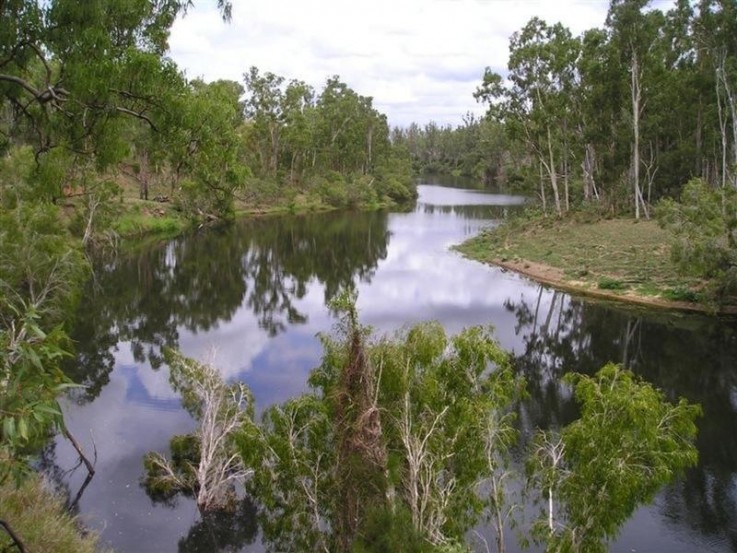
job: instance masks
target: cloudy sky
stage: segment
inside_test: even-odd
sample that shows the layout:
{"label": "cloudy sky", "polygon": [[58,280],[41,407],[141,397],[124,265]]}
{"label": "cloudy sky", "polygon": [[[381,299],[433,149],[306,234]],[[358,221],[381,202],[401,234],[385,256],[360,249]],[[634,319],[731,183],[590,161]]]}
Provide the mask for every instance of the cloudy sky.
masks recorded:
{"label": "cloudy sky", "polygon": [[[212,0],[199,0],[186,17],[176,22],[170,40],[172,57],[190,78],[203,77],[208,81],[223,78],[242,81],[242,75],[252,65],[285,77],[303,80],[320,90],[327,77],[337,74],[360,95],[372,96],[376,107],[388,116],[391,125],[424,124],[432,120],[442,124],[459,124],[466,111],[481,114],[484,110],[472,97],[487,65],[502,73],[507,63],[509,36],[536,15],[551,23],[562,22],[576,34],[586,29],[603,25],[609,2],[605,0],[233,0],[233,19],[228,25],[223,23]],[[665,10],[673,4],[671,0],[655,0],[651,5]]]}

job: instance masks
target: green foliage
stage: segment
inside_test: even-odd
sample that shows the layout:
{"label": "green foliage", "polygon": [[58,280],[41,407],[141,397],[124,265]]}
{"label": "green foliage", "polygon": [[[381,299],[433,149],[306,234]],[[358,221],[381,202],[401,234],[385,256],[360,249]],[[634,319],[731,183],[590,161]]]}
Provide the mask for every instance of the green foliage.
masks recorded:
{"label": "green foliage", "polygon": [[177,477],[172,479],[160,462],[158,454],[150,452],[145,455],[143,461],[145,475],[142,484],[147,494],[155,501],[166,503],[172,502],[178,494],[182,493],[187,496],[193,496],[197,489],[197,480],[194,468],[200,463],[201,456],[200,451],[200,444],[196,435],[191,434],[173,436],[169,443],[171,456],[170,469]]}
{"label": "green foliage", "polygon": [[73,307],[81,281],[87,273],[87,265],[79,248],[75,246],[59,223],[59,209],[52,205],[23,202],[14,209],[0,213],[0,317],[7,314],[7,307],[14,306],[19,310],[24,303],[34,308],[36,314],[53,324],[63,319],[67,311]]}
{"label": "green foliage", "polygon": [[[438,323],[421,324],[391,337],[373,338],[369,329],[358,325],[354,296],[342,294],[331,305],[341,316],[335,337],[321,336],[324,349],[322,364],[312,372],[309,383],[315,392],[266,411],[264,437],[271,459],[256,474],[257,494],[265,494],[265,534],[276,541],[276,549],[317,549],[327,544],[343,550],[352,544],[369,552],[389,540],[396,548],[398,535],[421,536],[425,543],[415,542],[418,549],[463,540],[464,533],[476,522],[486,503],[476,490],[490,470],[487,455],[490,418],[498,422],[502,438],[490,445],[501,453],[510,445],[513,432],[508,410],[521,392],[521,382],[512,372],[508,358],[485,328],[471,328],[450,339]],[[346,544],[344,524],[338,523],[345,509],[356,515],[357,527]],[[392,532],[383,537],[378,526],[391,513],[397,514]],[[347,506],[346,488],[363,497],[359,509]],[[400,530],[410,524],[412,533]]]}
{"label": "green foliage", "polygon": [[557,451],[558,462],[550,463],[556,456],[552,447],[539,447],[533,461],[538,463],[535,476],[545,495],[551,494],[561,505],[561,513],[553,529],[546,526],[537,529],[550,551],[595,553],[607,551],[606,542],[615,537],[623,524],[640,505],[650,502],[660,488],[698,460],[694,441],[697,430],[695,421],[701,409],[681,398],[675,406],[667,401],[662,392],[615,365],[609,363],[592,378],[572,373],[566,376],[567,383],[573,385],[576,398],[581,404],[581,417],[563,430]]}
{"label": "green foliage", "polygon": [[113,226],[116,233],[123,237],[130,237],[148,234],[175,235],[182,232],[185,228],[186,224],[184,220],[170,213],[162,216],[153,216],[150,214],[143,213],[138,209],[133,209],[117,218]]}
{"label": "green foliage", "polygon": [[[335,487],[334,473],[336,460],[333,434],[326,403],[310,393],[270,408],[263,415],[262,440],[245,442],[240,449],[242,456],[258,468],[248,487],[264,506],[260,515],[260,525],[271,549],[276,551],[299,550],[323,550],[333,544],[328,524],[333,518]],[[263,464],[255,464],[250,460],[263,454]]]}
{"label": "green foliage", "polygon": [[401,551],[407,553],[428,553],[437,552],[439,548],[429,543],[413,524],[411,513],[403,505],[397,505],[393,509],[384,507],[368,512],[360,528],[358,538],[351,549],[355,553],[379,553],[391,551]]}
{"label": "green foliage", "polygon": [[662,296],[667,299],[674,301],[697,303],[703,300],[702,295],[698,292],[685,287],[667,288],[662,294]]}
{"label": "green foliage", "polygon": [[692,179],[684,188],[680,202],[668,199],[659,204],[657,212],[660,223],[671,231],[675,237],[671,251],[674,262],[683,273],[707,279],[713,296],[719,300],[724,300],[737,293],[737,192],[732,188],[715,188],[707,184],[701,179]]}
{"label": "green foliage", "polygon": [[6,314],[5,324],[0,330],[0,413],[2,420],[0,431],[0,483],[10,475],[18,480],[28,472],[30,455],[40,448],[52,432],[60,430],[63,426],[62,412],[56,398],[73,384],[60,369],[61,360],[69,354],[69,343],[67,335],[58,327],[47,333],[41,330],[39,323],[40,317],[34,307],[22,307],[9,306],[11,314]]}

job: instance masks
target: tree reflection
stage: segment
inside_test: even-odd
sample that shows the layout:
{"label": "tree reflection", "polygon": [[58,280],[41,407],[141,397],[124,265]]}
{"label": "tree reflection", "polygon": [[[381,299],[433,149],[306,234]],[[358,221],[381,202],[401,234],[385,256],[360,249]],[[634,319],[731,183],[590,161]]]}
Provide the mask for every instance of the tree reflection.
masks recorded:
{"label": "tree reflection", "polygon": [[703,317],[615,309],[591,302],[584,302],[559,292],[549,292],[540,287],[534,299],[523,298],[515,302],[508,301],[505,306],[516,318],[516,334],[523,337],[523,350],[515,353],[516,364],[528,380],[529,399],[519,407],[523,435],[536,428],[560,427],[574,419],[579,411],[569,391],[559,380],[569,370],[589,375],[609,361],[621,363],[659,387],[672,399],[684,397],[703,406],[704,415],[699,421],[698,449],[699,465],[686,473],[685,477],[664,491],[663,515],[676,526],[685,525],[705,535],[727,539],[734,549],[737,544],[737,524],[733,515],[737,502],[737,490],[733,484],[737,475],[737,437],[733,430],[737,425],[737,328],[736,322]]}
{"label": "tree reflection", "polygon": [[508,205],[495,205],[491,204],[469,205],[443,205],[423,204],[422,209],[425,214],[432,215],[436,214],[451,215],[465,219],[486,221],[490,220],[506,220],[511,214],[519,211],[519,206],[514,204]]}
{"label": "tree reflection", "polygon": [[380,260],[386,257],[389,237],[387,213],[340,213],[255,220],[193,234],[113,258],[96,260],[95,277],[89,284],[72,334],[76,342],[77,357],[67,365],[68,376],[87,387],[76,393],[79,402],[94,400],[107,383],[115,361],[112,351],[122,342],[129,342],[136,363],[149,362],[154,369],[162,364],[161,348],[166,345],[178,348],[180,328],[195,332],[206,331],[232,318],[239,309],[246,307],[253,313],[260,327],[273,336],[292,325],[305,323],[308,319],[295,303],[305,297],[310,283],[321,283],[327,301],[340,289],[355,283],[356,279],[370,281]]}
{"label": "tree reflection", "polygon": [[236,508],[231,511],[215,511],[203,513],[200,520],[191,527],[187,535],[178,541],[178,553],[203,553],[236,552],[241,550],[245,545],[253,543],[258,530],[257,519],[257,510],[250,498],[246,497],[238,503]]}

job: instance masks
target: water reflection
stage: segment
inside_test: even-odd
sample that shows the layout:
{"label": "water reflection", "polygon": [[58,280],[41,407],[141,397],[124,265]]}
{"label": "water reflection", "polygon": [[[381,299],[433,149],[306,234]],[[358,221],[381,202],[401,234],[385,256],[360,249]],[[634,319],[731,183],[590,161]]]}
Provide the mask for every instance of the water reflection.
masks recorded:
{"label": "water reflection", "polygon": [[560,377],[570,370],[590,375],[610,360],[622,363],[663,390],[670,399],[684,397],[703,406],[704,416],[700,419],[698,436],[699,464],[681,480],[664,491],[658,505],[666,523],[682,533],[684,526],[718,543],[728,543],[734,549],[737,545],[737,521],[733,518],[737,501],[737,435],[733,430],[737,425],[737,331],[734,322],[691,316],[687,317],[605,308],[595,303],[581,301],[559,292],[546,293],[541,286],[537,295],[506,301],[506,308],[516,316],[516,331],[523,339],[524,346],[515,354],[516,363],[527,377],[530,399],[522,406],[520,419],[525,435],[537,428],[559,427],[575,419],[577,408],[567,387],[560,384]]}
{"label": "water reflection", "polygon": [[[737,460],[737,438],[732,429],[737,422],[736,324],[693,317],[658,316],[586,302],[536,286],[518,276],[465,259],[448,248],[509,214],[523,199],[473,190],[422,185],[416,209],[407,213],[350,213],[264,219],[199,233],[110,260],[100,260],[74,330],[78,354],[68,369],[72,377],[88,386],[66,407],[67,423],[86,451],[98,450],[97,474],[76,503],[83,518],[119,551],[141,552],[214,550],[261,551],[250,516],[203,521],[192,502],[184,499],[173,508],[153,504],[139,485],[144,452],[165,451],[171,435],[190,432],[194,425],[168,384],[167,368],[161,364],[160,349],[163,345],[179,346],[187,355],[202,357],[212,343],[218,346],[217,364],[226,378],[246,380],[260,409],[303,392],[308,371],[319,364],[321,349],[315,333],[329,330],[333,321],[324,303],[343,285],[356,285],[362,319],[382,333],[424,320],[439,320],[451,334],[473,324],[494,324],[499,342],[513,353],[530,384],[530,400],[520,407],[520,423],[526,430],[564,425],[578,413],[569,391],[559,383],[561,375],[570,370],[591,374],[608,361],[624,362],[673,397],[684,396],[705,406],[699,434],[700,465],[659,496],[655,507],[641,510],[626,526],[614,549],[658,552],[727,551],[737,548],[735,516]],[[48,462],[59,468],[59,480],[66,483],[69,495],[76,495],[84,480],[83,471],[65,474],[77,461],[76,453],[61,441]],[[220,542],[205,541],[220,527]]]}
{"label": "water reflection", "polygon": [[73,335],[77,343],[77,359],[67,367],[71,378],[87,386],[77,399],[84,402],[94,399],[108,382],[115,363],[114,348],[122,342],[129,342],[135,363],[148,362],[156,370],[163,362],[160,351],[163,346],[179,347],[181,330],[197,333],[216,332],[219,326],[230,321],[241,307],[246,306],[257,319],[259,327],[273,337],[291,325],[307,323],[309,315],[295,306],[295,302],[305,296],[308,284],[315,281],[323,285],[325,303],[341,288],[360,282],[370,282],[379,261],[386,257],[389,238],[386,213],[337,214],[257,220],[186,236],[148,249],[99,262]]}
{"label": "water reflection", "polygon": [[256,506],[248,497],[239,502],[233,511],[218,511],[204,513],[201,519],[191,527],[186,536],[180,539],[177,547],[178,553],[225,553],[241,551],[243,547],[254,542],[258,532]]}
{"label": "water reflection", "polygon": [[487,220],[491,217],[498,220],[503,220],[509,217],[511,211],[510,206],[496,205],[492,206],[484,205],[443,205],[421,204],[421,208],[424,213],[430,215],[438,214],[447,215],[451,215],[468,219]]}

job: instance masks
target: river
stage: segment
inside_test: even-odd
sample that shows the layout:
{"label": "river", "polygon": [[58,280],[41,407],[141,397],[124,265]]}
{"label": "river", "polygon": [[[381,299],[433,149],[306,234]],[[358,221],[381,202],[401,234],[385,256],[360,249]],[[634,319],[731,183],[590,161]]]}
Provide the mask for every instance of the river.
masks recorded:
{"label": "river", "polygon": [[[514,354],[529,383],[530,395],[520,429],[524,432],[566,424],[576,416],[576,407],[559,377],[570,370],[591,374],[608,361],[623,362],[674,398],[681,396],[702,403],[705,415],[699,420],[699,465],[659,494],[654,504],[640,509],[611,546],[612,552],[737,552],[737,326],[732,321],[648,312],[584,301],[537,285],[523,277],[465,259],[448,248],[507,216],[523,202],[521,197],[427,183],[419,186],[419,200],[411,212],[333,213],[242,221],[228,228],[207,230],[99,262],[83,302],[74,333],[78,353],[68,372],[85,386],[63,403],[68,426],[90,456],[96,451],[96,474],[84,489],[85,467],[76,467],[76,454],[68,443],[59,439],[46,449],[41,463],[69,498],[85,525],[101,533],[104,542],[120,553],[262,551],[252,503],[244,502],[236,517],[202,522],[193,501],[183,497],[169,504],[152,503],[141,486],[143,455],[149,451],[166,451],[171,436],[193,430],[194,424],[170,386],[160,350],[163,345],[178,346],[185,354],[199,359],[211,354],[226,378],[244,380],[254,393],[258,410],[306,391],[308,372],[320,362],[321,348],[316,333],[329,332],[334,321],[325,303],[338,289],[352,283],[359,292],[358,307],[362,322],[386,333],[423,320],[439,320],[451,333],[475,324],[494,325],[499,342]],[[509,538],[510,552],[520,551],[515,539]]]}

